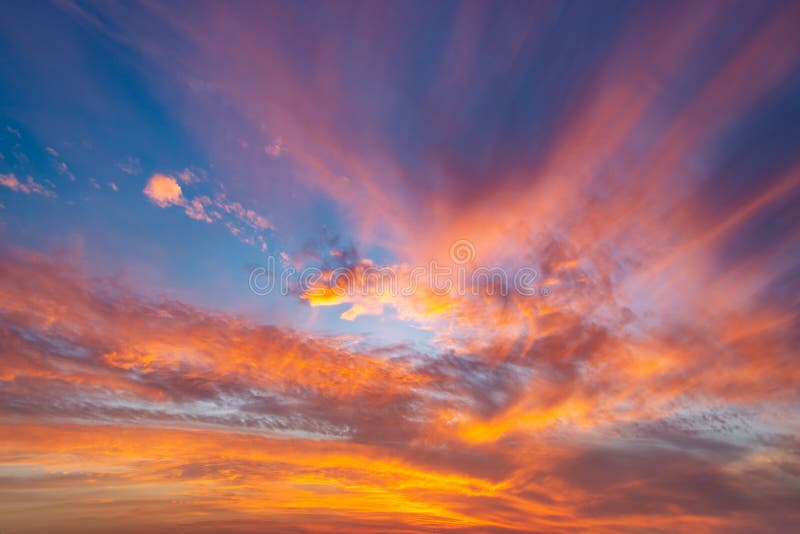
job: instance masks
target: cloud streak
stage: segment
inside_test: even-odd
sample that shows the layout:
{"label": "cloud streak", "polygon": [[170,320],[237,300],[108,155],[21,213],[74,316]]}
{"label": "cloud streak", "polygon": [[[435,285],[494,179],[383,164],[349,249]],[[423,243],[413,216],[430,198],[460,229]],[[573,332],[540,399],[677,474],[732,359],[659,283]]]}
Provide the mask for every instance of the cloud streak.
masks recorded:
{"label": "cloud streak", "polygon": [[34,177],[28,176],[25,181],[20,181],[15,174],[11,173],[12,174],[0,174],[0,186],[6,187],[12,191],[22,193],[27,195],[32,194],[53,198],[57,196],[55,192],[41,184],[35,181]]}

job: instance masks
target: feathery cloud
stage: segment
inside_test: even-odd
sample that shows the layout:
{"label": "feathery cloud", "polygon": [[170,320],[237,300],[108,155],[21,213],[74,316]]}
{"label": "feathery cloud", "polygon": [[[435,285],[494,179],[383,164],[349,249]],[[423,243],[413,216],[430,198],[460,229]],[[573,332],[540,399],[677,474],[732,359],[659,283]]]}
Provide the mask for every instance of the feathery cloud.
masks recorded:
{"label": "feathery cloud", "polygon": [[24,194],[34,194],[52,198],[57,196],[55,192],[39,183],[35,181],[33,177],[29,176],[25,181],[21,181],[12,173],[10,174],[0,174],[0,185],[16,192],[20,192]]}

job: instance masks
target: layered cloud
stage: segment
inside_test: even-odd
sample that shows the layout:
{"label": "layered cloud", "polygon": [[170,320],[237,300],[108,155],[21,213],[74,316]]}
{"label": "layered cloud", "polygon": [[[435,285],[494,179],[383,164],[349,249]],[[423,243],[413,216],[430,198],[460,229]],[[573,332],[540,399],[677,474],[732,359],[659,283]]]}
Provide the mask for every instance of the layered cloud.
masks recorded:
{"label": "layered cloud", "polygon": [[[798,406],[800,181],[798,96],[800,92],[800,9],[792,3],[631,5],[481,4],[318,6],[196,3],[192,7],[65,4],[62,8],[80,29],[129,51],[155,73],[157,93],[204,148],[217,182],[189,171],[151,174],[130,200],[131,213],[161,208],[221,226],[265,251],[267,235],[281,242],[281,265],[318,270],[311,283],[292,285],[288,295],[226,305],[225,310],[203,305],[205,279],[189,268],[171,280],[181,291],[162,298],[135,278],[97,276],[91,261],[7,245],[0,256],[0,430],[0,511],[12,531],[103,531],[318,532],[783,532],[800,525],[800,420]],[[246,258],[220,258],[206,276],[219,279],[235,269],[241,278],[223,282],[247,287]],[[4,173],[0,185],[15,192],[46,194],[39,182]],[[507,285],[522,268],[536,274],[524,291]],[[423,334],[398,343],[385,341],[381,329]],[[131,157],[117,169],[135,181],[143,165]],[[435,284],[427,275],[436,267],[450,269]],[[147,258],[155,271],[170,262]]]}
{"label": "layered cloud", "polygon": [[[681,530],[716,528],[764,531],[794,521],[797,454],[788,430],[798,423],[791,415],[777,416],[794,402],[798,377],[782,363],[789,355],[766,345],[764,329],[731,339],[723,349],[702,330],[688,328],[644,337],[620,325],[603,327],[572,311],[555,311],[536,322],[540,332],[534,343],[485,347],[473,354],[424,354],[402,345],[358,351],[348,338],[311,336],[171,301],[138,297],[118,281],[86,278],[75,263],[18,250],[3,254],[0,319],[3,360],[0,370],[0,409],[4,422],[3,464],[16,467],[8,491],[40,492],[40,503],[50,503],[48,517],[76,530],[85,527],[46,494],[58,488],[100,488],[122,513],[120,523],[132,529],[171,524],[224,531],[281,530],[300,521],[321,528],[332,521],[353,530],[428,529],[577,530],[611,531],[658,522],[661,528]],[[124,496],[155,484],[162,488],[139,503],[151,511],[138,519],[131,515]],[[103,503],[88,497],[82,506],[87,514]],[[29,519],[16,510],[12,516],[23,526]],[[757,359],[749,349],[754,342],[763,347]]]}

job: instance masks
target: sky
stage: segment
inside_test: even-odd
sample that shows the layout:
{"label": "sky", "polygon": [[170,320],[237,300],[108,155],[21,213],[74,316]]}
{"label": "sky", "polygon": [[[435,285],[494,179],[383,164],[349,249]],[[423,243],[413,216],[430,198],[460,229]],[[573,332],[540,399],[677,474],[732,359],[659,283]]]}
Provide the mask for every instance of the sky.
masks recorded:
{"label": "sky", "polygon": [[359,532],[546,533],[789,532],[800,527],[800,3],[789,1],[266,2],[101,2],[62,0],[0,3],[0,533],[172,533]]}

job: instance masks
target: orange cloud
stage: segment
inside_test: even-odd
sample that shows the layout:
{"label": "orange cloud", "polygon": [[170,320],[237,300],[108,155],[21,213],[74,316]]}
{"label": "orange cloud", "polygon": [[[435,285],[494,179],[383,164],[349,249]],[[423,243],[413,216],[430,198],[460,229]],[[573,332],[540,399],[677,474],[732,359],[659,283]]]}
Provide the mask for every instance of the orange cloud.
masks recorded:
{"label": "orange cloud", "polygon": [[[348,304],[340,318],[355,321],[365,315],[407,322],[431,333],[430,343],[384,345],[372,338],[348,339],[284,328],[174,300],[145,298],[114,279],[89,279],[78,264],[11,249],[0,259],[0,442],[2,515],[14,529],[57,524],[65,531],[87,531],[87,517],[98,517],[103,530],[283,532],[299,526],[322,532],[626,532],[781,532],[796,529],[799,485],[797,327],[798,168],[794,156],[766,165],[742,165],[759,150],[723,150],[732,125],[778,94],[797,72],[800,8],[792,4],[770,6],[718,46],[715,27],[742,16],[729,6],[711,3],[653,10],[639,9],[586,66],[566,47],[548,69],[540,68],[538,21],[553,15],[545,5],[519,19],[521,34],[496,36],[487,22],[492,6],[460,5],[442,55],[419,80],[382,68],[376,50],[399,57],[406,44],[396,17],[372,16],[373,5],[346,22],[355,43],[376,43],[354,58],[325,32],[285,33],[285,11],[264,3],[262,17],[240,17],[235,5],[199,6],[189,22],[171,6],[158,7],[198,54],[181,61],[240,114],[282,134],[265,151],[332,202],[365,248],[376,244],[388,259],[383,267],[334,249],[330,260],[345,263],[356,284],[342,289],[330,267],[298,296],[311,307]],[[474,245],[476,266],[535,267],[547,295],[438,291],[424,277],[411,284],[414,266],[447,262],[452,242],[467,239]],[[269,219],[220,193],[187,197],[197,178],[188,173],[151,175],[143,192],[158,207],[180,206],[190,218],[223,224],[238,238],[264,246]],[[482,129],[488,110],[546,88],[537,84],[572,74],[581,71],[551,113],[532,114],[514,106],[489,115],[503,127]],[[344,71],[366,72],[385,105],[362,108],[361,88]],[[485,76],[469,61],[487,42],[499,39]],[[395,292],[360,276],[371,267],[395,275]],[[33,187],[3,174],[6,188]],[[688,69],[700,73],[688,83],[680,74]]]}
{"label": "orange cloud", "polygon": [[[142,299],[116,281],[84,278],[77,265],[25,251],[7,251],[0,262],[0,401],[4,440],[0,441],[0,463],[14,478],[4,480],[5,495],[21,495],[49,510],[38,519],[11,502],[4,510],[12,526],[58,521],[67,533],[85,527],[83,520],[69,514],[76,508],[123,528],[208,528],[215,531],[280,531],[301,522],[319,530],[375,531],[398,527],[415,531],[442,530],[588,530],[615,532],[622,524],[687,532],[712,528],[746,529],[767,520],[778,526],[797,519],[789,500],[792,483],[780,466],[799,462],[788,441],[770,429],[771,419],[734,406],[786,406],[797,386],[798,375],[781,363],[788,355],[779,344],[768,344],[780,322],[768,317],[746,332],[727,321],[732,336],[722,351],[700,331],[684,330],[639,336],[624,327],[604,328],[569,309],[544,310],[519,301],[516,310],[531,312],[527,335],[467,347],[460,344],[458,353],[421,354],[402,346],[355,352],[336,339],[251,323],[244,319],[174,301]],[[459,321],[514,321],[490,303],[481,316],[474,307],[463,307]],[[84,497],[65,506],[59,491]],[[726,432],[743,433],[739,439],[719,439]]]}
{"label": "orange cloud", "polygon": [[143,191],[148,198],[161,208],[173,205],[181,205],[184,201],[181,187],[174,178],[161,174],[154,174],[149,179]]}

